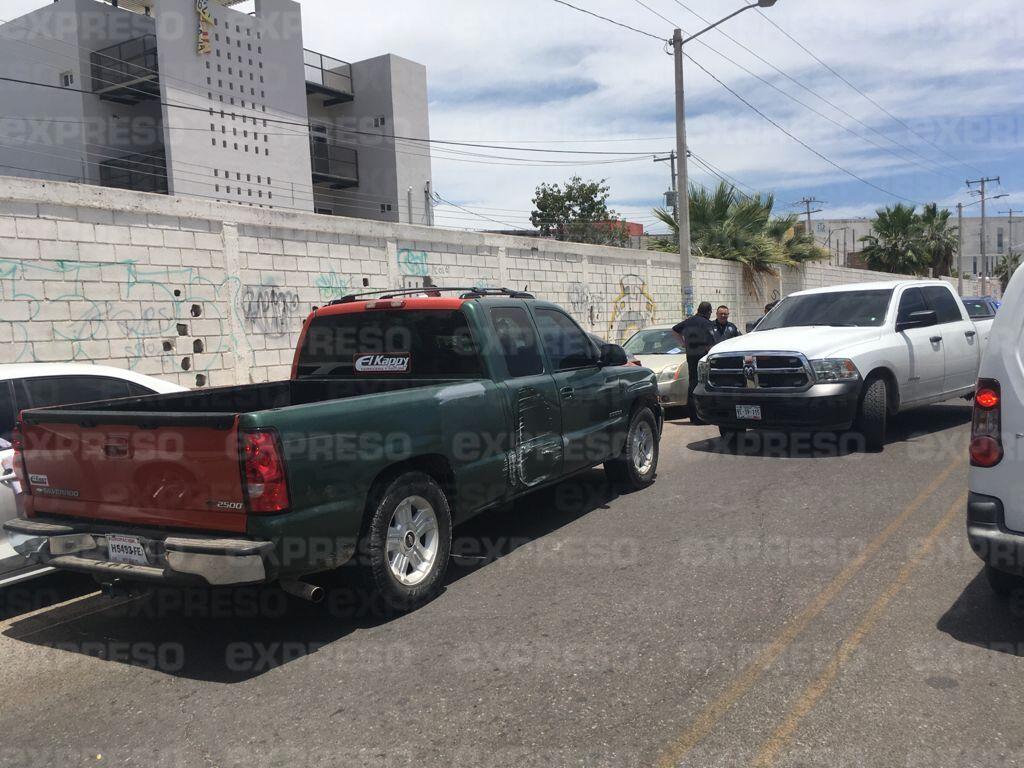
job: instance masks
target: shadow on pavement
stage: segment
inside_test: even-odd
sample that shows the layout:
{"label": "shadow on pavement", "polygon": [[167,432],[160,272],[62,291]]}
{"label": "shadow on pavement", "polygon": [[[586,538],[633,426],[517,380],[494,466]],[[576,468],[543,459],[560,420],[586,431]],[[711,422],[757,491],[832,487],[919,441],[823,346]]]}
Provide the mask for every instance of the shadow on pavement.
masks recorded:
{"label": "shadow on pavement", "polygon": [[[830,432],[813,433],[799,432],[789,433],[765,430],[751,430],[738,435],[733,443],[717,437],[694,442],[687,445],[690,450],[708,453],[775,459],[836,458],[866,452],[862,436],[854,431],[840,433]],[[909,411],[890,418],[886,445],[925,439],[942,432],[971,423],[972,404],[958,400]],[[962,456],[966,454],[968,440],[964,435]]]}
{"label": "shadow on pavement", "polygon": [[[134,597],[111,599],[98,595],[14,621],[3,633],[7,638],[115,662],[154,669],[174,676],[223,683],[242,682],[313,653],[347,654],[345,646],[330,646],[357,629],[402,622],[382,613],[373,598],[355,586],[349,568],[311,578],[326,588],[327,598],[319,605],[304,603],[273,587],[208,590],[159,589]],[[521,499],[513,505],[480,516],[454,529],[453,557],[445,580],[448,586],[523,546],[607,505],[616,495],[600,470],[592,470]],[[90,591],[95,586],[86,578]]]}
{"label": "shadow on pavement", "polygon": [[992,651],[1018,656],[1024,656],[1024,588],[1008,598],[999,598],[990,590],[983,569],[967,586],[955,602],[937,622],[936,627],[957,641]]}
{"label": "shadow on pavement", "polygon": [[98,591],[96,583],[90,577],[67,572],[51,572],[30,580],[0,589],[0,621],[11,619],[24,614],[39,610]]}

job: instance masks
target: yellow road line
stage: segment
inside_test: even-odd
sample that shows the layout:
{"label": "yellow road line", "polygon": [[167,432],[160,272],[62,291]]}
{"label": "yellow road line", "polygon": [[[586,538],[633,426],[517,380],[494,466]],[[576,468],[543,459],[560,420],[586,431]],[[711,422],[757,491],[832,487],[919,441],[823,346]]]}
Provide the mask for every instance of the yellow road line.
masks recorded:
{"label": "yellow road line", "polygon": [[733,705],[748,691],[774,662],[843,589],[847,584],[896,532],[955,471],[963,466],[962,460],[952,464],[940,473],[909,503],[907,507],[882,530],[855,559],[850,562],[784,629],[777,638],[752,661],[733,681],[726,690],[704,708],[693,723],[670,745],[663,751],[657,762],[658,768],[671,768],[687,756],[712,730]]}
{"label": "yellow road line", "polygon": [[934,546],[937,539],[963,512],[967,498],[965,493],[954,504],[923,541],[919,551],[901,570],[885,591],[871,607],[858,627],[846,638],[821,675],[807,687],[782,723],[760,750],[753,764],[757,768],[769,768],[788,745],[802,720],[810,713],[838,676],[840,670],[849,660],[877,623],[890,603],[901,590]]}

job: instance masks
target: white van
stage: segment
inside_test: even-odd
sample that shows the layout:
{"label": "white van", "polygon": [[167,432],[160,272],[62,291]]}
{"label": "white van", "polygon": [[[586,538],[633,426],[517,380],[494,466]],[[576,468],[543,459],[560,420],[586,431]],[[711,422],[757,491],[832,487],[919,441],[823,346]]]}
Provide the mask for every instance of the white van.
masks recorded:
{"label": "white van", "polygon": [[992,328],[990,341],[984,354],[976,393],[970,452],[971,463],[967,520],[968,536],[973,550],[985,563],[986,576],[993,590],[1001,596],[1024,587],[1024,269],[1018,269],[1008,287]]}

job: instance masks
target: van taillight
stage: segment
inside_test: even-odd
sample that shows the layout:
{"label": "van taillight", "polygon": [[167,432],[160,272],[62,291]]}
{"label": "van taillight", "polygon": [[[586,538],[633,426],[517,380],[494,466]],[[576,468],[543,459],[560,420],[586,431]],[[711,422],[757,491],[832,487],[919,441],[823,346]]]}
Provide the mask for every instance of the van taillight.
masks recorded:
{"label": "van taillight", "polygon": [[282,452],[277,434],[272,431],[254,431],[241,433],[241,451],[243,484],[248,504],[248,511],[255,514],[271,514],[283,512],[289,508],[289,497]]}
{"label": "van taillight", "polygon": [[13,431],[11,444],[14,453],[13,458],[13,471],[23,493],[31,496],[31,489],[25,462],[24,453],[24,439],[19,423]]}
{"label": "van taillight", "polygon": [[1001,437],[1001,393],[999,381],[991,379],[980,379],[976,391],[972,427],[972,437],[970,445],[971,466],[984,467],[993,467],[1000,463],[1004,455]]}

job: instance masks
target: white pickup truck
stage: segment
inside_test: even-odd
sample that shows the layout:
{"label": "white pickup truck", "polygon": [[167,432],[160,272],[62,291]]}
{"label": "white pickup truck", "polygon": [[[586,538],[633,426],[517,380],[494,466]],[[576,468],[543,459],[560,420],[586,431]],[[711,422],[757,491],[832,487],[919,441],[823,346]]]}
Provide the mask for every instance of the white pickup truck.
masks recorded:
{"label": "white pickup truck", "polygon": [[974,393],[984,344],[991,322],[980,328],[971,321],[962,301],[945,281],[913,280],[839,286],[794,293],[773,309],[750,334],[719,343],[701,362],[695,400],[699,418],[718,427],[728,441],[749,427],[793,431],[844,431],[854,427],[861,432],[868,450],[882,450],[889,415],[956,397],[969,397]]}

